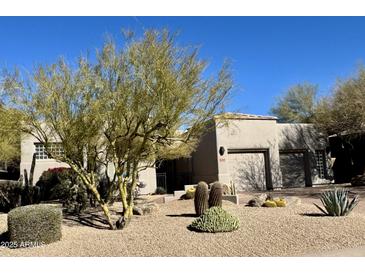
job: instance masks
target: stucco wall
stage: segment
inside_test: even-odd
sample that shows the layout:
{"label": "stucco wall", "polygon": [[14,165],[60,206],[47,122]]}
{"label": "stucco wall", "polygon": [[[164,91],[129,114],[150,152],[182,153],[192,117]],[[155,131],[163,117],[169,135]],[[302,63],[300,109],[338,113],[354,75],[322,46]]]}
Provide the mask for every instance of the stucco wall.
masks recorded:
{"label": "stucco wall", "polygon": [[[317,174],[315,154],[315,150],[325,150],[326,146],[326,140],[315,128],[312,124],[300,124],[302,123],[290,124],[284,123],[282,124],[277,124],[278,132],[279,149],[283,150],[304,149],[308,151],[309,155],[309,161],[313,185],[326,183],[330,182],[319,178],[318,178]],[[283,174],[290,174],[290,176],[286,176],[284,186],[297,187],[304,187],[303,176],[303,167],[304,163],[302,154],[291,154],[280,157],[282,160],[280,164]]]}
{"label": "stucco wall", "polygon": [[218,180],[218,169],[217,156],[218,150],[217,152],[216,135],[216,129],[212,128],[209,132],[205,133],[205,134],[200,141],[196,151],[192,155],[191,161],[193,177],[192,179],[194,184],[198,183],[200,181],[205,181],[209,183]]}
{"label": "stucco wall", "polygon": [[[30,135],[23,135],[21,143],[21,153],[20,174],[23,175],[24,173],[24,169],[26,169],[29,176],[33,155],[35,152],[35,147],[34,143],[38,142],[36,138]],[[63,167],[69,167],[66,163],[60,162],[53,159],[36,159],[35,167],[34,171],[33,184],[36,184],[43,172],[50,168]],[[153,193],[156,188],[156,175],[155,168],[149,168],[140,172],[139,177],[141,181],[147,184],[146,188],[141,189],[141,193],[144,194]],[[113,173],[113,168],[109,168],[109,174],[112,175]]]}
{"label": "stucco wall", "polygon": [[229,174],[232,167],[229,166],[235,163],[233,161],[229,161],[228,149],[252,149],[269,148],[269,156],[271,164],[271,170],[273,187],[281,187],[281,176],[279,164],[279,159],[276,120],[274,119],[263,120],[247,119],[230,119],[224,124],[216,128],[217,142],[216,149],[218,150],[221,146],[225,148],[226,153],[222,156],[218,156],[218,161],[219,181],[223,183],[229,183],[233,178],[233,174]]}
{"label": "stucco wall", "polygon": [[282,123],[277,124],[279,143],[279,149],[309,149],[314,151],[316,149],[325,149],[326,145],[326,141],[315,128],[312,124],[308,124],[298,123],[294,124]]}
{"label": "stucco wall", "polygon": [[[33,156],[35,152],[35,147],[34,143],[39,143],[36,138],[30,135],[23,135],[21,143],[21,157],[20,170],[20,174],[24,176],[24,169],[26,169],[29,177]],[[33,184],[36,184],[43,172],[44,171],[50,168],[63,167],[69,167],[68,165],[62,162],[58,162],[53,159],[36,159],[35,167],[34,171],[33,180]]]}

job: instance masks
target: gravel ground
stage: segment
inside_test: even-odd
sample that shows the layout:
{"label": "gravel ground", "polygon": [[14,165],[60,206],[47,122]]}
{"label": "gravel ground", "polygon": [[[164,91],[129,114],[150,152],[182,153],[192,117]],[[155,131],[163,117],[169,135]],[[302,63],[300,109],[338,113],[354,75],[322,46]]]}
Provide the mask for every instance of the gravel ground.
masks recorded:
{"label": "gravel ground", "polygon": [[[156,214],[147,216],[135,216],[127,228],[122,231],[113,231],[82,225],[75,221],[65,220],[63,226],[63,236],[61,241],[41,247],[22,249],[12,249],[0,247],[0,256],[296,256],[365,245],[365,213],[361,210],[356,208],[350,216],[336,218],[304,215],[310,213],[317,213],[318,211],[312,204],[304,202],[292,208],[251,208],[224,202],[223,208],[240,218],[241,226],[239,230],[229,233],[213,234],[191,232],[186,227],[195,219],[190,215],[194,212],[192,200],[184,201],[176,201],[160,205],[160,210]],[[0,214],[0,233],[6,231],[6,214]]]}

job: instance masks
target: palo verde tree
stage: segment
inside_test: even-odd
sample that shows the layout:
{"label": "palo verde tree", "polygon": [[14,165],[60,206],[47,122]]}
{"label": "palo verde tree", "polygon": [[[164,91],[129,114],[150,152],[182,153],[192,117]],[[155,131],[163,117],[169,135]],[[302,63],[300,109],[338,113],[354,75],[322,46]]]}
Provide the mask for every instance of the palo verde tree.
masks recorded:
{"label": "palo verde tree", "polygon": [[[93,64],[82,58],[76,67],[62,60],[53,65],[40,67],[26,80],[18,74],[8,75],[3,88],[10,94],[14,106],[23,113],[22,131],[35,136],[46,148],[48,154],[59,161],[66,162],[79,176],[101,206],[108,221],[110,228],[114,228],[107,205],[108,199],[103,199],[97,189],[98,175],[97,168],[102,165],[109,181],[109,194],[118,189],[123,206],[123,214],[116,226],[123,227],[128,223],[133,213],[133,196],[138,180],[138,173],[144,169],[154,166],[157,160],[188,157],[195,148],[201,136],[207,128],[208,122],[215,113],[222,111],[225,100],[232,86],[232,81],[226,64],[215,77],[206,79],[203,74],[207,64],[198,58],[197,48],[191,47],[180,47],[176,45],[175,38],[169,31],[146,31],[140,39],[128,34],[125,44],[120,48],[112,41],[107,41],[101,51],[97,53],[97,61]],[[63,149],[61,154],[52,150],[57,144]],[[107,167],[113,167],[110,175]]]}
{"label": "palo verde tree", "polygon": [[305,83],[304,84],[300,84],[290,87],[286,93],[281,97],[279,97],[275,106],[271,108],[271,113],[278,117],[279,121],[284,122],[310,123],[313,122],[316,109],[316,104],[317,100],[316,98],[318,86],[306,83]]}
{"label": "palo verde tree", "polygon": [[19,113],[15,110],[6,108],[3,104],[0,107],[0,161],[10,163],[19,159],[20,155],[20,131],[18,130],[19,122]]}
{"label": "palo verde tree", "polygon": [[129,38],[126,47],[119,51],[113,42],[108,42],[98,56],[98,63],[96,67],[97,85],[103,90],[101,99],[100,112],[105,122],[104,133],[104,145],[107,149],[106,159],[110,159],[114,167],[117,183],[124,209],[123,214],[118,223],[121,228],[127,224],[133,213],[133,195],[137,182],[138,173],[142,170],[154,166],[157,160],[172,159],[183,157],[188,157],[195,148],[201,136],[207,128],[207,123],[215,113],[221,111],[228,93],[233,86],[227,65],[224,65],[216,78],[204,79],[202,74],[206,67],[206,63],[198,59],[196,48],[186,48],[178,47],[175,42],[175,36],[166,31],[147,31],[141,39]]}
{"label": "palo verde tree", "polygon": [[7,100],[12,107],[21,113],[21,122],[18,127],[22,133],[34,136],[40,143],[44,145],[48,156],[58,161],[67,163],[78,175],[85,187],[91,192],[103,211],[111,229],[114,228],[110,215],[107,203],[101,196],[97,189],[98,177],[94,167],[96,162],[97,154],[100,147],[100,137],[103,124],[99,117],[98,104],[93,75],[93,68],[85,59],[81,59],[74,69],[63,60],[55,64],[47,66],[40,66],[29,75],[22,75],[18,72],[11,74],[7,72],[2,88],[4,92],[8,96]]}

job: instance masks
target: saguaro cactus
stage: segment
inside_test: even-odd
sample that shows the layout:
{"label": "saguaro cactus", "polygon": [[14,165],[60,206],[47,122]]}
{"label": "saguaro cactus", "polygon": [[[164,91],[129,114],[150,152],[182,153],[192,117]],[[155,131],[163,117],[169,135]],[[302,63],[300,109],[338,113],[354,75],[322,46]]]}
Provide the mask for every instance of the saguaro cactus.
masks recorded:
{"label": "saguaro cactus", "polygon": [[212,186],[210,191],[208,204],[209,206],[209,208],[217,206],[222,207],[223,186],[221,183],[217,182],[215,182]]}
{"label": "saguaro cactus", "polygon": [[203,214],[208,207],[208,187],[207,183],[203,182],[199,182],[196,188],[196,190],[194,200],[195,210],[197,215],[199,216]]}

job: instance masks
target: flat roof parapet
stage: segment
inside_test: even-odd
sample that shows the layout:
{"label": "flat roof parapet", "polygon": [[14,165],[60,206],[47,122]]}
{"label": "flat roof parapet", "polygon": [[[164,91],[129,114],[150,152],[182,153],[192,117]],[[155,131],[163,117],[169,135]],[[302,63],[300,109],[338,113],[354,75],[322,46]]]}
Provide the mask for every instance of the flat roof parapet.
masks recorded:
{"label": "flat roof parapet", "polygon": [[277,117],[273,116],[256,115],[252,114],[235,113],[231,112],[227,112],[222,114],[214,115],[214,119],[227,119],[246,120],[277,120]]}

